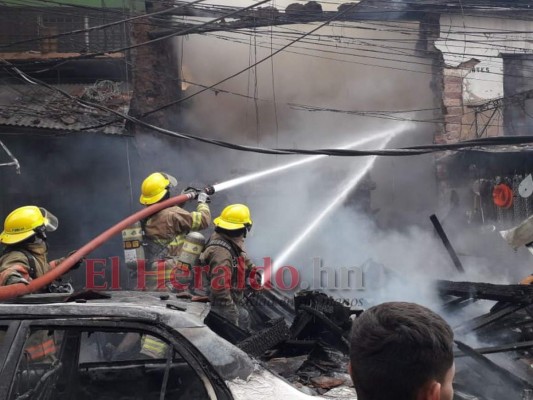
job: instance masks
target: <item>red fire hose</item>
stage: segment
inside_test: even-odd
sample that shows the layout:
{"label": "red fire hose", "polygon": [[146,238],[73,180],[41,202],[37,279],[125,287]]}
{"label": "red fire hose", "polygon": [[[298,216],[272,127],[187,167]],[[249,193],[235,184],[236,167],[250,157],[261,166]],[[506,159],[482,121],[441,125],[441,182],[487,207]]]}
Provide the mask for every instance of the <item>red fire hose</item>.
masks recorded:
{"label": "red fire hose", "polygon": [[189,193],[180,195],[150,206],[128,217],[99,235],[68,257],[56,267],[52,269],[44,275],[33,280],[27,285],[22,283],[5,286],[0,287],[0,301],[35,292],[50,284],[55,280],[67,272],[80,260],[99,247],[113,236],[121,232],[129,226],[165,208],[172,206],[181,204],[195,197],[196,193]]}

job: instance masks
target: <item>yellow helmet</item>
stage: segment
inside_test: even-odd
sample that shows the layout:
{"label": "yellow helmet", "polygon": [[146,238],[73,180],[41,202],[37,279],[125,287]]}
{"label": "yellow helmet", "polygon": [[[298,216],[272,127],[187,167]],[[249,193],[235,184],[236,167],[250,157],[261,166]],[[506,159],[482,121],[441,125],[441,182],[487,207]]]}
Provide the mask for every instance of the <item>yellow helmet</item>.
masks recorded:
{"label": "yellow helmet", "polygon": [[36,234],[38,228],[43,227],[45,230],[52,231],[56,230],[58,226],[58,221],[56,217],[45,209],[34,206],[25,206],[16,209],[9,214],[5,220],[4,225],[4,229],[0,236],[0,243],[10,245],[18,243],[27,239]]}
{"label": "yellow helmet", "polygon": [[177,185],[177,181],[175,178],[168,174],[160,172],[150,174],[142,183],[141,190],[140,203],[144,205],[150,205],[156,203],[162,199],[168,192],[168,188],[173,187]]}
{"label": "yellow helmet", "polygon": [[252,225],[252,222],[249,209],[246,205],[240,204],[233,204],[224,208],[220,216],[213,221],[215,226],[228,230],[235,230],[245,228],[250,229]]}

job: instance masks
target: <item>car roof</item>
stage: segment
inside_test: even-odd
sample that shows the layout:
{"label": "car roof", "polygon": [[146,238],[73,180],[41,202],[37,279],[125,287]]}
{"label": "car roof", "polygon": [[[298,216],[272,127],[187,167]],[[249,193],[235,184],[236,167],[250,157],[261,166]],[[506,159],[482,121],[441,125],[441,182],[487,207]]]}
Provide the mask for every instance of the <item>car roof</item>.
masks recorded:
{"label": "car roof", "polygon": [[111,318],[115,317],[127,320],[143,321],[149,323],[162,322],[176,329],[205,326],[203,322],[209,310],[208,304],[192,302],[179,299],[174,294],[154,292],[124,291],[114,292],[89,292],[92,294],[85,296],[76,296],[74,301],[66,301],[67,297],[31,295],[25,296],[8,303],[0,303],[0,319],[27,318],[33,319],[40,318],[74,317],[79,318]]}
{"label": "car roof", "polygon": [[[0,320],[26,319],[83,318],[99,319],[120,318],[120,321],[133,321],[159,325],[163,324],[174,329],[187,338],[206,358],[217,370],[223,379],[228,380],[236,378],[246,379],[254,370],[254,364],[248,355],[238,348],[225,340],[212,331],[203,323],[210,309],[209,303],[192,302],[177,298],[175,294],[163,292],[117,291],[115,292],[87,292],[83,295],[70,296],[66,294],[58,295],[41,294],[24,296],[18,298],[9,303],[0,303]],[[75,301],[67,302],[67,298]]]}

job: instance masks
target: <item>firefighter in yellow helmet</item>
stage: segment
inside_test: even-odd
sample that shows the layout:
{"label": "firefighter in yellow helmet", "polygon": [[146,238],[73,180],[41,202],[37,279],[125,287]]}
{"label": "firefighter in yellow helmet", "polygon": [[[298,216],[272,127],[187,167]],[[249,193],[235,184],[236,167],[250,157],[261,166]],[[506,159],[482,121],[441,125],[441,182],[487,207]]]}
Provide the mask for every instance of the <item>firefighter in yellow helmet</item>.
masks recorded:
{"label": "firefighter in yellow helmet", "polygon": [[[174,258],[178,256],[186,235],[191,231],[197,231],[207,228],[212,220],[208,203],[209,197],[204,191],[197,194],[197,211],[189,212],[177,206],[173,206],[162,210],[141,222],[145,238],[145,255],[148,267],[153,271],[157,270],[157,260],[165,260],[165,276],[154,277],[152,274],[147,276],[147,285],[149,289],[165,289],[165,283],[170,281],[172,271],[176,264]],[[170,197],[169,189],[177,185],[176,179],[167,173],[155,172],[147,177],[142,183],[141,190],[140,203],[147,206],[166,200]]]}
{"label": "firefighter in yellow helmet", "polygon": [[0,241],[5,247],[0,258],[0,286],[21,283],[28,284],[31,280],[43,275],[56,265],[57,261],[48,263],[47,258],[48,249],[46,241],[46,232],[56,231],[59,222],[56,217],[45,209],[34,206],[24,206],[12,211],[5,220],[4,229],[0,236]]}
{"label": "firefighter in yellow helmet", "polygon": [[[40,277],[56,266],[60,260],[48,262],[47,257],[48,249],[46,239],[46,232],[51,232],[56,230],[58,226],[58,221],[56,217],[45,209],[34,206],[24,206],[12,211],[5,220],[4,229],[0,236],[0,241],[5,247],[0,258],[0,286],[22,283],[27,284],[33,279]],[[54,339],[47,331],[41,330],[31,334],[25,349],[25,359],[29,361],[36,361],[40,362],[53,360],[56,350]]]}
{"label": "firefighter in yellow helmet", "polygon": [[[242,282],[237,282],[239,262],[244,271],[246,276],[255,266],[246,253],[244,242],[247,234],[252,226],[252,222],[249,208],[242,204],[233,204],[224,208],[221,214],[214,221],[215,231],[211,236],[201,256],[201,265],[209,265],[210,299],[212,310],[220,314],[236,325],[245,329],[249,328],[249,319],[248,312],[241,306],[243,294]],[[230,271],[229,282],[225,281]]]}

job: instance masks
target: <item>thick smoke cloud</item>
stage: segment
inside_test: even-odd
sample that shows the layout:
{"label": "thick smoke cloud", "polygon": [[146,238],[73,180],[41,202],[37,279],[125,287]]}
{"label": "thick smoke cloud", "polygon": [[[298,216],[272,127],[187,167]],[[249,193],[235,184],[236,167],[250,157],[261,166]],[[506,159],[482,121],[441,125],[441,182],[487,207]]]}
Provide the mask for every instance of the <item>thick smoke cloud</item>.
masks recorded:
{"label": "thick smoke cloud", "polygon": [[[328,54],[296,48],[292,50],[320,57],[311,57],[288,52],[276,56],[272,64],[268,61],[248,73],[222,85],[222,89],[258,97],[257,105],[253,100],[221,93],[215,94],[208,92],[194,98],[191,105],[184,106],[182,123],[190,130],[229,140],[267,146],[306,148],[336,147],[398,127],[400,123],[337,113],[312,113],[293,109],[287,104],[294,103],[348,110],[425,109],[432,101],[429,69],[416,73],[362,65],[352,63],[377,64],[362,57],[356,58],[336,53],[337,61],[319,58]],[[250,205],[255,221],[254,231],[248,242],[251,252],[259,257],[269,256],[275,258],[341,189],[340,184],[365,164],[366,159],[339,159],[329,158],[219,194],[231,202],[244,202]],[[376,215],[381,226],[417,223],[412,216],[424,210],[428,216],[437,202],[432,157],[421,157],[414,160],[379,160],[369,176],[378,184],[372,196],[372,207],[381,209]],[[212,84],[249,64],[250,60],[261,59],[271,50],[207,36],[181,39],[179,45],[188,80],[206,85]],[[202,146],[209,162],[193,166],[195,173],[205,180],[225,180],[246,173],[292,161],[294,157],[277,157],[246,154]],[[339,222],[333,231],[327,231],[321,225],[317,234],[331,245],[320,247],[320,252],[312,252],[317,248],[309,241],[302,246],[301,253],[309,255],[306,259],[296,255],[288,261],[297,266],[308,264],[313,256],[321,257],[327,262],[336,262],[336,254],[342,250],[334,244],[335,238],[353,237],[359,228],[350,218],[333,214],[330,219]],[[352,24],[341,27],[328,27],[319,32],[325,35],[342,35],[354,38],[393,38],[398,36],[382,28],[380,33],[370,29],[373,25]],[[433,125],[412,125],[391,144],[395,146],[432,142]],[[343,259],[351,264],[359,262],[358,255],[349,254]],[[257,38],[258,46],[268,44],[268,38]],[[413,51],[415,41],[405,45],[407,51]],[[232,39],[241,39],[239,35],[222,34]],[[421,193],[410,188],[415,185],[423,189]],[[304,31],[307,27],[295,26],[290,28]],[[273,84],[275,89],[276,111],[273,102]],[[191,86],[186,93],[193,93],[197,88]],[[410,24],[407,28],[416,30],[416,25]],[[361,56],[368,53],[350,51]],[[378,147],[378,141],[367,146]],[[207,54],[212,62],[204,62]],[[304,46],[313,49],[313,44]]]}
{"label": "thick smoke cloud", "polygon": [[[516,282],[528,272],[528,257],[524,252],[514,253],[497,235],[465,224],[467,204],[454,211],[448,199],[439,199],[433,159],[434,155],[409,158],[380,158],[368,176],[377,185],[371,196],[371,213],[361,210],[358,196],[351,197],[317,229],[286,262],[299,269],[302,278],[308,282],[313,280],[313,258],[320,257],[326,267],[359,267],[370,259],[385,266],[391,279],[375,283],[383,274],[366,267],[367,289],[338,295],[366,300],[367,304],[389,300],[411,300],[439,310],[441,302],[432,283],[435,279],[451,279],[506,283]],[[287,104],[294,103],[349,110],[427,109],[435,106],[435,96],[430,87],[432,74],[429,60],[413,59],[426,65],[379,61],[365,58],[368,53],[349,50],[361,57],[356,58],[341,54],[330,55],[313,50],[313,45],[305,44],[306,50],[295,47],[254,69],[220,86],[224,90],[258,97],[257,101],[223,93],[208,92],[198,96],[185,106],[176,123],[190,131],[236,142],[267,146],[304,148],[335,147],[398,127],[401,122],[334,113],[313,113],[297,110]],[[216,215],[227,203],[241,202],[250,205],[255,226],[248,240],[249,251],[260,265],[263,257],[276,258],[342,189],[342,183],[364,165],[366,159],[339,159],[329,158],[216,194],[211,207]],[[258,37],[255,42],[241,35],[222,33],[218,35],[194,36],[177,40],[186,80],[207,85],[213,84],[270,53],[270,37]],[[219,182],[291,161],[298,158],[247,154],[195,144],[186,144],[181,150],[179,159],[192,161],[181,172],[205,183]],[[408,39],[394,44],[404,47],[407,54],[414,54],[417,24],[379,24],[367,23],[324,28],[320,34],[355,38]],[[457,275],[449,258],[428,219],[434,212],[440,217],[467,270],[465,275]],[[429,123],[412,123],[389,144],[398,147],[432,142],[436,126]],[[415,119],[428,119],[431,113],[410,114]],[[485,310],[488,305],[472,306],[475,313]],[[200,88],[191,85],[185,94],[193,93]],[[291,53],[292,51],[320,56],[314,57]],[[398,61],[414,60],[396,55]],[[379,143],[372,143],[366,148],[376,148]],[[306,30],[301,25],[289,29]],[[274,110],[273,86],[277,103]],[[378,68],[376,64],[395,68]]]}

